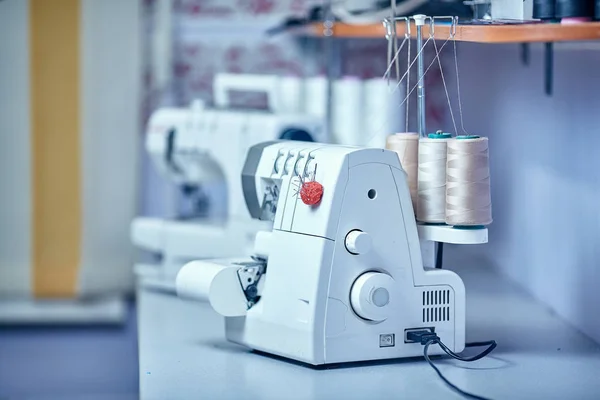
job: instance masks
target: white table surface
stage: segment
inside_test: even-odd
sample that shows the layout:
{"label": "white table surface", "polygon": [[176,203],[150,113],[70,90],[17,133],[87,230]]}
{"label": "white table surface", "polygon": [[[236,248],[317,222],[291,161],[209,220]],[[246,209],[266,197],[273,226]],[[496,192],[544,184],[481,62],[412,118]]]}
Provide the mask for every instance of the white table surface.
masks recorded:
{"label": "white table surface", "polygon": [[[208,305],[181,300],[168,293],[145,288],[138,288],[140,372],[140,393],[142,399],[274,399],[457,399],[461,398],[444,384],[422,358],[376,362],[316,368],[255,352],[227,342],[224,338],[223,318],[212,311]],[[570,327],[512,283],[488,270],[466,269],[458,271],[467,287],[467,341],[496,339],[499,347],[487,358],[473,363],[463,363],[445,358],[435,360],[446,377],[461,388],[492,399],[600,399],[600,346]],[[590,318],[600,318],[600,313]]]}

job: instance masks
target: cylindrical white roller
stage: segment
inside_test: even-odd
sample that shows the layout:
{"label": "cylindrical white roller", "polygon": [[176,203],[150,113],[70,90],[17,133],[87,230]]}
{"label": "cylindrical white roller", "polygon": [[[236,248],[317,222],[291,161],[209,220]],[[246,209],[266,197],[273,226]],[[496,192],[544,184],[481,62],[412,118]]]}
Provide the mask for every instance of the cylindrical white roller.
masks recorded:
{"label": "cylindrical white roller", "polygon": [[355,146],[361,144],[361,140],[365,136],[363,128],[363,118],[364,114],[363,103],[363,85],[361,80],[355,77],[345,77],[335,81],[333,84],[332,121],[332,134],[333,142],[338,144]]}
{"label": "cylindrical white roller", "polygon": [[194,261],[184,265],[179,272],[176,279],[176,287],[178,296],[182,298],[192,299],[202,301],[208,301],[216,312],[226,317],[243,316],[247,313],[247,302],[241,286],[237,272],[241,266],[222,265],[208,262],[198,261]]}
{"label": "cylindrical white roller", "polygon": [[346,235],[345,242],[346,249],[351,253],[356,255],[368,253],[372,247],[372,240],[371,236],[367,233],[359,230],[353,230]]}
{"label": "cylindrical white roller", "polygon": [[304,82],[302,78],[294,76],[285,76],[280,78],[279,88],[280,92],[279,98],[281,103],[280,111],[286,113],[292,113],[296,114],[301,113],[304,101]]}
{"label": "cylindrical white roller", "polygon": [[304,105],[303,109],[306,114],[320,118],[325,119],[327,115],[327,107],[328,95],[327,97],[328,89],[327,90],[328,82],[326,76],[318,75],[320,76],[310,77],[305,79],[304,90],[304,97],[303,101]]}
{"label": "cylindrical white roller", "polygon": [[393,90],[396,85],[393,83],[388,84],[387,80],[379,78],[364,80],[364,97],[365,101],[364,112],[364,130],[363,139],[364,143],[359,143],[368,147],[384,148],[386,143],[386,137],[393,132],[402,132],[405,128],[405,111],[406,103],[401,108],[400,105],[404,97],[404,84],[400,85],[397,89]]}
{"label": "cylindrical white roller", "polygon": [[361,317],[368,320],[379,322],[388,318],[393,308],[397,308],[392,304],[396,301],[394,294],[395,282],[392,277],[386,274],[377,272],[367,272],[360,276],[354,283],[351,289],[350,299],[353,310]]}
{"label": "cylindrical white roller", "polygon": [[388,136],[386,143],[386,148],[394,151],[398,154],[400,162],[407,175],[408,182],[413,208],[416,212],[417,206],[417,200],[418,194],[417,190],[418,184],[418,151],[419,135],[416,133],[398,133],[393,135]]}
{"label": "cylindrical white roller", "polygon": [[256,234],[254,244],[254,255],[266,259],[268,259],[269,254],[272,243],[272,232],[264,231],[258,231]]}
{"label": "cylindrical white roller", "polygon": [[417,218],[419,221],[431,223],[445,223],[446,199],[446,172],[447,150],[447,143],[451,138],[451,134],[437,133],[435,134],[430,134],[428,138],[421,138],[419,142],[418,169],[418,189]]}
{"label": "cylindrical white roller", "polygon": [[460,226],[470,226],[487,225],[492,222],[488,142],[488,138],[476,136],[459,136],[455,139],[451,140],[447,143],[447,177],[446,200],[446,224]]}

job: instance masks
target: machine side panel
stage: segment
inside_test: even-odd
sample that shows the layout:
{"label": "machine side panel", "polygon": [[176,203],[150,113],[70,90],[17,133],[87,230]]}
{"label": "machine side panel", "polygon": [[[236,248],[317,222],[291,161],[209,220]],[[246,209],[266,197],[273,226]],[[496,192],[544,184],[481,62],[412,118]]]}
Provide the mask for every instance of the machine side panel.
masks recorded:
{"label": "machine side panel", "polygon": [[252,218],[259,219],[261,212],[261,206],[259,202],[259,195],[257,192],[256,179],[257,172],[264,148],[278,142],[276,141],[268,141],[252,146],[248,151],[245,163],[242,169],[241,177],[242,181],[242,188],[247,207]]}
{"label": "machine side panel", "polygon": [[322,364],[324,360],[324,345],[323,338],[328,281],[334,242],[323,238],[276,230],[272,232],[273,242],[279,244],[271,249],[261,300],[250,310],[243,321],[237,320],[228,325],[227,334],[228,340],[245,345],[252,348],[314,364]]}
{"label": "machine side panel", "polygon": [[[328,301],[333,305],[327,309],[326,328],[326,363],[387,358],[416,355],[416,350],[408,352],[400,346],[383,348],[379,348],[379,334],[394,334],[398,338],[405,325],[404,321],[414,319],[417,324],[418,313],[411,314],[411,301],[410,294],[413,289],[411,270],[411,261],[407,251],[408,245],[403,223],[400,203],[389,165],[378,163],[360,164],[350,169],[341,207],[330,284]],[[397,291],[390,294],[390,303],[394,311],[387,320],[377,324],[366,321],[355,314],[350,303],[350,293],[353,284],[359,276],[368,271],[377,271],[387,273],[395,280]],[[346,235],[352,230],[360,230],[372,237],[372,249],[366,254],[354,255],[347,251],[344,243]],[[345,306],[339,308],[339,302]],[[376,195],[369,196],[370,191]]]}
{"label": "machine side panel", "polygon": [[413,264],[416,268],[412,268],[413,280],[414,284],[418,285],[417,281],[419,276],[423,274],[423,266],[421,250],[416,223],[415,213],[410,196],[410,192],[408,188],[407,175],[404,170],[390,167],[393,177],[399,200],[401,205],[400,209],[402,216],[400,220],[404,233],[408,239],[408,252]]}
{"label": "machine side panel", "polygon": [[[429,281],[432,287],[423,288],[414,286],[412,270],[423,270],[415,220],[405,214],[413,215],[407,184],[397,189],[394,173],[395,168],[383,163],[363,163],[349,169],[349,176],[341,209],[339,227],[337,232],[329,288],[325,335],[325,363],[331,363],[417,356],[422,355],[422,345],[414,343],[404,343],[404,331],[411,328],[432,327],[449,346],[454,346],[454,326],[451,294],[454,294],[453,280],[447,273],[431,275]],[[362,274],[373,271],[384,273],[392,277],[394,284],[389,294],[389,303],[385,306],[387,315],[381,322],[368,321],[360,317],[354,312],[350,299],[353,284]],[[346,248],[344,243],[347,233],[357,229],[370,235],[372,239],[372,248],[364,254],[351,254]],[[424,290],[430,290],[435,293],[444,291],[444,304],[422,304]],[[428,317],[427,309],[436,314],[423,320],[423,309]],[[432,354],[439,354],[440,348],[431,348]],[[389,340],[392,345],[381,345],[383,340]],[[417,257],[410,254],[416,251]],[[411,224],[414,231],[412,236]]]}

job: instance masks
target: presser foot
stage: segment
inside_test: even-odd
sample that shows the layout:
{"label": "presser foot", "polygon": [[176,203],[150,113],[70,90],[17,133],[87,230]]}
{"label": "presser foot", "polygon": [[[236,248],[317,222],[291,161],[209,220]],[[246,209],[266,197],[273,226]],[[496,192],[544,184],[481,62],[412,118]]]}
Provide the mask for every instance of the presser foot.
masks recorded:
{"label": "presser foot", "polygon": [[247,308],[249,309],[257,303],[260,299],[259,288],[258,286],[262,276],[266,273],[266,260],[259,257],[252,256],[253,261],[241,262],[233,263],[236,265],[242,265],[242,268],[238,269],[237,273],[239,281],[247,301]]}

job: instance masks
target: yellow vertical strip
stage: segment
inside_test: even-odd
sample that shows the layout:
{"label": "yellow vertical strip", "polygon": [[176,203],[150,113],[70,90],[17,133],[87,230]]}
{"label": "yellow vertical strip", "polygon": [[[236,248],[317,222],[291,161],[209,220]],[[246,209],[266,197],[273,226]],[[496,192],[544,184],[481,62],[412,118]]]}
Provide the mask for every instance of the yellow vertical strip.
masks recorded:
{"label": "yellow vertical strip", "polygon": [[29,0],[30,12],[30,82],[32,130],[33,240],[33,292],[36,297],[71,297],[76,294],[81,242],[81,216],[82,212],[80,182],[80,42],[80,0]]}

